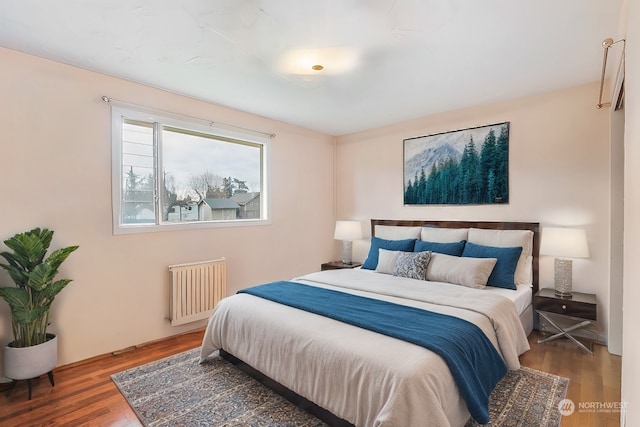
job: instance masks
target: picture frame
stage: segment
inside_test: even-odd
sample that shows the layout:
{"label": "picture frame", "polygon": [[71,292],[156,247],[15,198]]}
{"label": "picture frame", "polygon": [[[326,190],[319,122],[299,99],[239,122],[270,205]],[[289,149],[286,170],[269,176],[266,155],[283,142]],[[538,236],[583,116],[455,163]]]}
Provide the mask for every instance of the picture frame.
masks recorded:
{"label": "picture frame", "polygon": [[483,205],[492,204],[503,205],[509,203],[509,122],[493,124],[411,138],[403,140],[403,198],[405,206],[416,205]]}

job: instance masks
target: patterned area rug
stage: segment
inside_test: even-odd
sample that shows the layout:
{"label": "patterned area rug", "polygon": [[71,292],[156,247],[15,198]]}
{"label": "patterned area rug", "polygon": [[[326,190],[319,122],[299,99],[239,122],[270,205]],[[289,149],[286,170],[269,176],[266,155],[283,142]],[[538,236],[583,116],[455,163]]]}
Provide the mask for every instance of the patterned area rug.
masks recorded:
{"label": "patterned area rug", "polygon": [[[559,408],[559,402],[565,398],[569,379],[525,367],[517,371],[509,371],[497,385],[490,396],[489,410],[490,416],[490,422],[484,426],[519,427],[535,426],[546,427],[559,427],[562,418]],[[481,425],[471,419],[464,427],[476,427]]]}
{"label": "patterned area rug", "polygon": [[[195,349],[112,375],[112,379],[144,425],[148,427],[165,426],[197,426],[314,427],[327,426],[323,422],[297,407],[218,356],[211,356],[204,364],[198,364],[199,349]],[[565,397],[569,379],[523,367],[519,371],[509,372],[497,386],[490,398],[490,426],[537,426],[546,427],[559,426],[561,417],[557,404]],[[479,425],[471,421],[466,427],[475,427]]]}

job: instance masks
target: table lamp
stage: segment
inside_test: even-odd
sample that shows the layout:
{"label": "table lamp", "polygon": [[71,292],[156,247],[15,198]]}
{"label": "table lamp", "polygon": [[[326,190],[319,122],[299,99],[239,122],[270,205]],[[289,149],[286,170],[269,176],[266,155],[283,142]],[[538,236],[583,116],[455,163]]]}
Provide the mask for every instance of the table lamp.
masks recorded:
{"label": "table lamp", "polygon": [[335,233],[334,234],[334,239],[343,241],[342,256],[342,262],[349,265],[352,264],[352,241],[362,239],[362,229],[360,221],[336,221]]}
{"label": "table lamp", "polygon": [[554,271],[554,283],[555,295],[559,297],[566,298],[570,297],[572,293],[572,260],[567,258],[589,258],[589,252],[586,233],[585,229],[573,228],[567,228],[545,227],[542,231],[542,239],[540,251],[541,255],[555,256]]}

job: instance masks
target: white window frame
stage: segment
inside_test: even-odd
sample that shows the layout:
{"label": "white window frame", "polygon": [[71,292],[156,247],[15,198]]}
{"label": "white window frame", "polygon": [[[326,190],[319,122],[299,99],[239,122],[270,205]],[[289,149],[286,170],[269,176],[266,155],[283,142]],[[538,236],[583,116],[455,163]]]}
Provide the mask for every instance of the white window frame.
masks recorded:
{"label": "white window frame", "polygon": [[[271,224],[269,180],[270,173],[270,157],[271,139],[266,136],[257,136],[258,132],[232,130],[227,128],[223,125],[204,120],[141,107],[136,108],[111,105],[112,179],[112,209],[113,235],[149,232],[179,230],[186,230],[207,228],[264,225]],[[128,224],[122,223],[122,178],[123,174],[122,143],[122,130],[123,118],[148,122],[155,122],[160,129],[164,125],[222,137],[262,145],[262,171],[260,192],[261,196],[261,219],[245,219],[175,222],[162,222],[160,194],[164,184],[162,174],[157,172],[162,169],[162,132],[157,132],[158,136],[154,148],[155,199],[155,224]]]}

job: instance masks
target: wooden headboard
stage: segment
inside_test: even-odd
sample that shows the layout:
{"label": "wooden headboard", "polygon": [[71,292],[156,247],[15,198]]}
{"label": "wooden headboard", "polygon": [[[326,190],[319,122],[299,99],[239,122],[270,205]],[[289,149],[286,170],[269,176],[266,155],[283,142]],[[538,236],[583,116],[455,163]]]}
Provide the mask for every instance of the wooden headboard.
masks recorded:
{"label": "wooden headboard", "polygon": [[375,225],[415,227],[418,226],[428,226],[442,228],[474,228],[504,230],[528,230],[533,231],[532,273],[533,277],[532,285],[533,289],[533,294],[537,293],[539,286],[539,263],[540,241],[540,224],[535,222],[505,222],[473,221],[443,221],[421,220],[395,220],[371,219],[371,236],[375,236]]}

